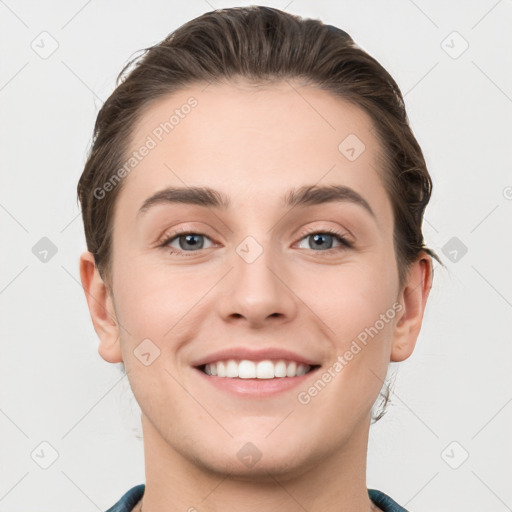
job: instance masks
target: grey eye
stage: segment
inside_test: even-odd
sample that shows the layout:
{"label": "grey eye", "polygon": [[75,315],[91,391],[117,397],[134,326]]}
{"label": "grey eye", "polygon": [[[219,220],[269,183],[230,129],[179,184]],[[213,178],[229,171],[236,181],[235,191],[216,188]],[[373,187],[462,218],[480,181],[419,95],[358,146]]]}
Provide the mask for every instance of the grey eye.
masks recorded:
{"label": "grey eye", "polygon": [[333,244],[337,236],[332,234],[318,232],[320,233],[310,234],[302,239],[301,244],[303,240],[310,243],[310,246],[306,247],[301,246],[300,248],[304,248],[309,249],[316,248],[322,250],[327,250],[333,248]]}
{"label": "grey eye", "polygon": [[[187,234],[182,234],[175,237],[168,243],[169,246],[180,250],[189,251],[194,251],[199,250],[204,248],[204,238],[209,238],[204,235],[193,233]],[[178,241],[179,246],[172,245]]]}

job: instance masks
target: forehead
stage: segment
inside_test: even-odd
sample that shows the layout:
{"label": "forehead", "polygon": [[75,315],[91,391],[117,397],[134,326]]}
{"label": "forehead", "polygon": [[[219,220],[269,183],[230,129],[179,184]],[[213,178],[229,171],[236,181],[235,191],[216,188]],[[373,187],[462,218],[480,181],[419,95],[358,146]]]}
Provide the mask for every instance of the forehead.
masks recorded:
{"label": "forehead", "polygon": [[374,133],[371,118],[360,108],[325,91],[288,82],[282,82],[259,88],[238,84],[196,84],[157,100],[145,109],[132,135],[129,153],[139,153],[138,161],[134,161],[118,201],[133,209],[133,216],[148,196],[168,186],[206,186],[223,191],[232,198],[234,208],[242,206],[261,210],[262,200],[270,206],[273,200],[281,205],[281,196],[292,187],[306,185],[325,185],[340,184],[352,188],[365,197],[379,215],[379,222],[390,222],[390,207],[380,176],[382,172],[377,156],[380,150],[380,144]]}

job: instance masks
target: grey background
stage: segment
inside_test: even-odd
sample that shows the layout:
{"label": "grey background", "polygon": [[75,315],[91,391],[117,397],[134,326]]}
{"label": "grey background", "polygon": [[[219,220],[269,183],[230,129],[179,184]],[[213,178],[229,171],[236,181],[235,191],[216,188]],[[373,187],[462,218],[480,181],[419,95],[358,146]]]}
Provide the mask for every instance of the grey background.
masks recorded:
{"label": "grey background", "polygon": [[[1,321],[0,396],[0,511],[84,511],[105,510],[133,485],[144,482],[143,444],[139,438],[139,409],[118,366],[104,362],[97,352],[97,341],[79,280],[78,257],[86,247],[76,193],[98,108],[113,90],[115,76],[135,51],[156,43],[184,22],[212,9],[250,3],[213,1],[109,1],[27,2],[0,0],[0,170],[0,317]],[[512,103],[511,49],[512,1],[317,1],[283,0],[264,4],[333,24],[349,32],[359,45],[379,60],[397,81],[405,97],[410,122],[424,152],[434,183],[434,194],[426,213],[424,232],[427,244],[439,253],[448,267],[435,266],[435,278],[417,347],[410,359],[391,368],[398,371],[392,402],[385,417],[370,429],[367,485],[382,490],[411,511],[512,511],[511,373],[512,251],[510,218],[512,208],[511,139]]]}

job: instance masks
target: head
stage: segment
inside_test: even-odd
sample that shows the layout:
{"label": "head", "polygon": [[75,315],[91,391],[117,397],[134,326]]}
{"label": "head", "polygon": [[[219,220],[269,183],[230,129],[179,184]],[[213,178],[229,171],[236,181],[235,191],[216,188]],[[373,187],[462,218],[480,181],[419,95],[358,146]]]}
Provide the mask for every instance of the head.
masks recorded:
{"label": "head", "polygon": [[[404,361],[414,350],[432,280],[434,252],[424,246],[422,218],[433,188],[421,149],[410,128],[399,87],[383,67],[340,29],[265,7],[214,10],[187,23],[123,68],[116,88],[98,113],[92,146],[78,187],[88,250],[81,258],[81,274],[94,325],[100,339],[99,352],[106,361],[124,364],[133,391],[151,431],[186,459],[210,468],[237,468],[236,452],[247,440],[256,445],[272,468],[311,463],[347,444],[361,425],[368,425],[390,361]],[[234,347],[252,350],[278,348],[311,360],[316,377],[293,389],[266,399],[244,400],[211,386],[204,375],[205,356]],[[299,442],[303,450],[290,462]]]}

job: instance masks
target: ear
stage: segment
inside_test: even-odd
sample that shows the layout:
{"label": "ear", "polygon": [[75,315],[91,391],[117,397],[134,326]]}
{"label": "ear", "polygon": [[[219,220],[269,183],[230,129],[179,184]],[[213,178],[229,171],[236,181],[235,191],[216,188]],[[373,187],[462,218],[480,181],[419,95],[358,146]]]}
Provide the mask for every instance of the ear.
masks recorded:
{"label": "ear", "polygon": [[402,306],[402,314],[398,319],[395,327],[390,360],[393,362],[399,362],[408,358],[413,352],[420,330],[427,299],[432,285],[433,273],[432,258],[427,254],[422,252],[416,261],[412,263],[406,282],[397,300]]}
{"label": "ear", "polygon": [[113,304],[112,295],[110,290],[102,279],[96,266],[94,255],[90,252],[84,252],[80,258],[80,276],[94,328],[100,340],[98,351],[102,358],[106,361],[112,363],[123,362],[119,338],[119,329]]}

